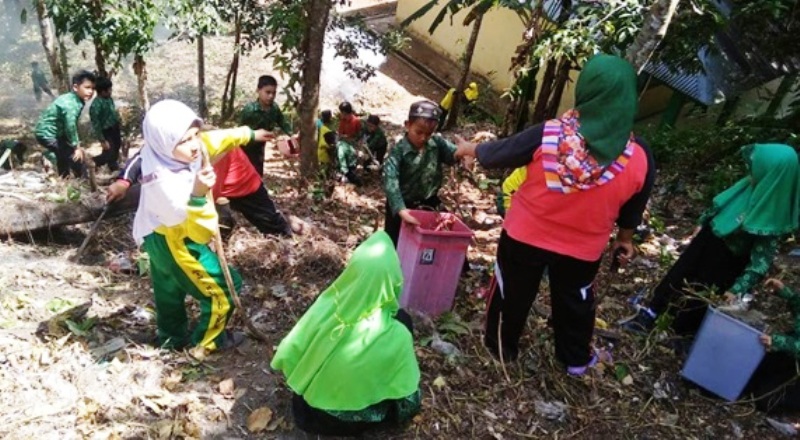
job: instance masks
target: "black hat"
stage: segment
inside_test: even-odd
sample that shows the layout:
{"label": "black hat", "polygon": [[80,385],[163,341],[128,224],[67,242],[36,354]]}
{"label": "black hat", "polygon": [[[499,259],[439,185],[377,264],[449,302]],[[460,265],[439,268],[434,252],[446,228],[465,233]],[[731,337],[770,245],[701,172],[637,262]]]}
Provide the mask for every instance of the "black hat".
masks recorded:
{"label": "black hat", "polygon": [[367,119],[367,122],[374,125],[379,125],[381,121],[380,122],[380,118],[376,115],[370,114]]}
{"label": "black hat", "polygon": [[435,102],[427,101],[418,101],[411,105],[408,117],[409,120],[420,118],[434,120],[438,120],[441,114],[441,109]]}

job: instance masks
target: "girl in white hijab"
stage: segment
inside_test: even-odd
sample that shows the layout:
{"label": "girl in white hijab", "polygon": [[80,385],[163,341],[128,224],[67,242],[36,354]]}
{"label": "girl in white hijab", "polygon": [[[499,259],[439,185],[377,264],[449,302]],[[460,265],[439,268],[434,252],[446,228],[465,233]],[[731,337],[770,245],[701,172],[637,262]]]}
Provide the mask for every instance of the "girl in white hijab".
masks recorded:
{"label": "girl in white hijab", "polygon": [[[206,194],[214,184],[216,176],[210,164],[202,165],[202,148],[207,149],[212,159],[252,140],[266,140],[267,131],[254,131],[246,127],[199,133],[203,121],[184,104],[173,100],[164,100],[152,106],[143,121],[142,175],[141,196],[134,222],[133,233],[136,242],[144,247],[150,258],[150,270],[155,298],[159,344],[169,348],[180,348],[190,345],[200,345],[210,350],[234,346],[241,342],[243,335],[224,331],[234,307],[217,255],[207,246],[217,231],[217,214],[213,204],[207,203]],[[189,334],[184,300],[187,292],[199,302],[200,315],[193,331]],[[237,272],[231,271],[236,289],[241,286],[241,278]]]}

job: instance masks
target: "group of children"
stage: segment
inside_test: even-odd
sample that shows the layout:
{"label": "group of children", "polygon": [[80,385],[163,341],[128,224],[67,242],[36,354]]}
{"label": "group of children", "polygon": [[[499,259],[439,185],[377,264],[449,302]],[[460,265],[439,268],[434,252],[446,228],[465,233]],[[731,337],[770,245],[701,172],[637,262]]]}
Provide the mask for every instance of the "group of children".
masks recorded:
{"label": "group of children", "polygon": [[101,154],[92,158],[96,166],[106,165],[112,172],[118,169],[119,152],[122,144],[121,133],[121,121],[112,97],[113,82],[105,77],[97,77],[94,73],[87,71],[80,71],[71,78],[71,91],[59,96],[41,113],[34,130],[36,140],[45,150],[43,154],[48,161],[56,166],[59,176],[66,177],[71,173],[77,177],[85,176],[87,155],[80,142],[78,128],[78,121],[86,103],[94,98],[90,110],[90,115],[93,131],[100,142],[103,150]]}
{"label": "group of children", "polygon": [[318,144],[317,156],[321,174],[325,178],[335,170],[341,175],[342,181],[346,181],[358,186],[362,185],[362,181],[357,172],[358,162],[358,151],[361,144],[366,147],[366,155],[371,159],[367,162],[375,161],[382,167],[388,146],[388,142],[384,131],[381,127],[381,121],[378,115],[371,114],[364,118],[359,118],[355,113],[351,103],[344,101],[339,106],[339,120],[337,128],[334,132],[332,111],[328,110],[322,111],[316,123],[317,131],[316,135]]}
{"label": "group of children", "polygon": [[[323,173],[336,169],[344,179],[358,185],[356,150],[362,142],[382,167],[382,181],[386,196],[385,231],[374,235],[357,248],[346,270],[324,291],[279,346],[271,366],[283,372],[295,396],[292,409],[300,427],[324,434],[353,434],[384,423],[408,420],[419,408],[419,370],[413,350],[412,325],[397,303],[403,285],[395,248],[402,223],[419,224],[411,209],[443,209],[438,193],[444,181],[443,165],[456,165],[462,148],[436,134],[443,108],[431,101],[419,101],[410,106],[403,136],[386,156],[388,144],[377,115],[358,118],[349,102],[339,105],[339,126],[334,130],[332,112],[323,111],[317,124],[318,158]],[[208,245],[217,230],[227,206],[242,213],[263,233],[293,233],[285,219],[275,208],[263,184],[264,147],[277,128],[289,135],[292,130],[274,100],[278,83],[273,77],[263,76],[258,80],[257,99],[243,108],[239,128],[201,132],[203,121],[186,105],[169,99],[155,104],[147,113],[143,125],[144,145],[138,157],[109,189],[109,201],[120,199],[131,185],[140,182],[141,191],[133,229],[134,238],[149,254],[157,314],[158,344],[176,349],[194,344],[211,350],[235,347],[244,336],[225,329],[234,307],[219,259]],[[37,141],[55,156],[60,175],[82,174],[84,157],[77,134],[77,120],[85,103],[98,91],[90,112],[95,133],[101,140],[105,152],[93,160],[99,165],[118,161],[119,119],[113,104],[110,81],[82,71],[72,79],[72,91],[57,98],[40,117],[36,132]],[[763,337],[765,346],[795,354],[798,350],[797,335],[772,335]],[[736,207],[722,206],[713,214],[733,216],[729,226],[735,231],[745,231],[736,217],[752,194],[736,194]],[[191,333],[184,302],[187,292],[199,302],[200,315]],[[506,192],[510,194],[528,180],[529,165],[518,169]],[[773,285],[798,314],[797,296],[773,281]],[[791,230],[797,228],[797,200],[793,200]],[[234,290],[239,288],[242,278],[233,270]],[[786,152],[785,163],[797,163],[797,157]],[[771,385],[756,384],[753,393],[762,392]],[[207,200],[209,190],[218,198],[212,203]],[[210,161],[203,160],[204,150],[210,154]],[[751,149],[747,160],[755,161]]]}

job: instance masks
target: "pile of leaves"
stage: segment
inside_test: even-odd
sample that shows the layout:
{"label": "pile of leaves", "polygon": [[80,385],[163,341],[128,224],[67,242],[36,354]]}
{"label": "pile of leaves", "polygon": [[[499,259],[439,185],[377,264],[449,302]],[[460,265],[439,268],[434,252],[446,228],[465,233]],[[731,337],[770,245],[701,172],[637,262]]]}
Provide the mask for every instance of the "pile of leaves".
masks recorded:
{"label": "pile of leaves", "polygon": [[[6,438],[28,438],[51,433],[108,438],[204,438],[230,434],[241,438],[304,437],[291,423],[289,390],[269,367],[270,354],[314,299],[340,272],[353,248],[382,224],[384,196],[377,171],[365,171],[363,188],[338,183],[321,199],[297,181],[296,164],[275,155],[268,159],[267,186],[281,211],[301,217],[308,226],[305,234],[289,238],[260,236],[243,218],[227,245],[228,256],[246,280],[242,298],[247,314],[270,339],[264,343],[251,340],[232,352],[208,355],[199,351],[167,352],[154,348],[155,325],[149,279],[138,274],[113,273],[106,265],[121,253],[134,263],[140,258],[130,238],[130,217],[105,222],[89,251],[97,257],[90,266],[77,265],[65,259],[89,226],[74,227],[36,247],[18,243],[0,244],[0,326],[7,330],[0,335],[0,402],[6,410],[0,418],[0,435]],[[676,257],[700,207],[689,198],[673,199],[668,191],[657,190],[650,207],[649,235],[642,234],[639,257],[621,274],[609,274],[606,260],[596,281],[599,294],[596,345],[610,355],[585,377],[569,377],[554,357],[552,333],[549,327],[549,293],[546,280],[530,315],[517,362],[499,362],[481,344],[486,288],[491,272],[502,220],[494,212],[494,197],[502,175],[481,171],[449,173],[441,194],[445,204],[476,233],[468,254],[471,269],[460,281],[452,311],[434,319],[415,315],[416,350],[422,373],[423,410],[405,428],[371,434],[368,438],[738,438],[773,437],[779,432],[748,402],[729,404],[682,380],[679,372],[685,355],[675,353],[672,337],[662,329],[646,337],[618,332],[615,321],[634,313],[627,301],[639,289],[653,287]],[[787,316],[781,300],[759,296],[757,307],[780,324]],[[796,268],[783,258],[778,265],[785,281],[796,286]],[[459,134],[469,138],[480,127],[470,127]],[[196,314],[195,301],[188,301],[190,312]],[[233,328],[244,328],[240,320],[234,320]],[[399,127],[391,127],[389,136],[399,133]]]}

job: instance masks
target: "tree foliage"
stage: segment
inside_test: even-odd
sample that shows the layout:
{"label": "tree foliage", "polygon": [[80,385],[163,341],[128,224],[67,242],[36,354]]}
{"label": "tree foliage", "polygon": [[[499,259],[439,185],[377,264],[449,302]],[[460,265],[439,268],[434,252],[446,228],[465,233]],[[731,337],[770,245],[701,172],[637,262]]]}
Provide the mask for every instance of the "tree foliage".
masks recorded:
{"label": "tree foliage", "polygon": [[[800,0],[731,0],[727,2],[720,2],[712,0],[681,0],[677,16],[656,56],[670,66],[688,71],[699,71],[703,68],[699,53],[701,47],[712,52],[719,50],[719,44],[726,44],[735,46],[759,57],[767,62],[779,64],[785,71],[796,71],[797,60],[800,56],[800,39],[796,38],[800,30]],[[727,42],[723,32],[734,39]]]}
{"label": "tree foliage", "polygon": [[[45,0],[59,35],[69,35],[75,44],[92,39],[100,56],[111,69],[111,73],[120,67],[123,59],[130,55],[144,55],[152,48],[154,29],[166,6],[161,0]],[[103,71],[105,66],[98,66]]]}
{"label": "tree foliage", "polygon": [[[298,94],[298,86],[302,86],[302,66],[307,60],[306,54],[308,49],[305,38],[310,18],[307,14],[306,1],[278,2],[272,3],[265,11],[266,20],[260,28],[267,33],[265,41],[251,41],[250,44],[263,44],[267,49],[267,56],[271,58],[276,68],[287,77],[287,82],[283,89],[290,103],[297,104]],[[326,43],[334,50],[335,56],[342,58],[348,74],[363,81],[369,80],[375,73],[375,67],[358,58],[359,51],[365,50],[384,52],[383,43],[379,38],[366,31],[363,20],[358,17],[347,17],[332,13],[326,28]],[[348,3],[341,0],[336,0],[332,5]],[[263,42],[272,43],[268,45]]]}

